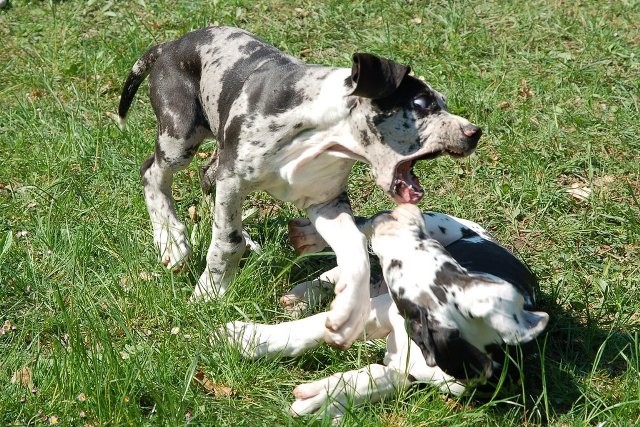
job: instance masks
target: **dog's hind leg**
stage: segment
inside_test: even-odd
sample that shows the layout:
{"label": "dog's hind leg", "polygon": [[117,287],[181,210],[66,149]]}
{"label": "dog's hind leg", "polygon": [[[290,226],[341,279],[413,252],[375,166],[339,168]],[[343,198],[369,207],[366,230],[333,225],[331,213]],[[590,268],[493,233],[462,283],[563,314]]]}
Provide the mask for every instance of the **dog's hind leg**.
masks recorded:
{"label": "dog's hind leg", "polygon": [[[191,161],[203,139],[210,135],[209,126],[203,115],[197,96],[197,87],[177,70],[167,71],[166,67],[158,67],[160,71],[152,75],[149,80],[149,90],[158,123],[157,137],[154,155],[145,161],[140,169],[144,190],[145,202],[152,222],[154,243],[160,253],[160,261],[171,269],[180,269],[190,252],[185,226],[179,219],[176,213],[171,192],[174,173],[186,167]],[[170,98],[167,93],[173,94]]]}

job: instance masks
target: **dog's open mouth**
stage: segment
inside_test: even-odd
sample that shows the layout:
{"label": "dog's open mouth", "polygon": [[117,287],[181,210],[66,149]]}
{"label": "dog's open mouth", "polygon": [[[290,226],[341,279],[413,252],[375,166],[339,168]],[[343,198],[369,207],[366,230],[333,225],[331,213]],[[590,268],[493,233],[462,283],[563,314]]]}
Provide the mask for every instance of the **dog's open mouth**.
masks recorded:
{"label": "dog's open mouth", "polygon": [[416,204],[424,197],[424,190],[420,184],[419,179],[414,173],[413,168],[419,160],[423,160],[434,159],[443,153],[441,152],[433,152],[416,158],[403,161],[396,166],[391,192],[394,199],[398,204],[403,203],[407,203]]}
{"label": "dog's open mouth", "polygon": [[393,198],[398,203],[409,203],[416,204],[424,197],[424,191],[419,182],[418,178],[413,171],[413,166],[416,161],[410,160],[402,162],[397,166],[394,178],[393,187]]}
{"label": "dog's open mouth", "polygon": [[432,152],[420,156],[400,162],[396,167],[392,187],[390,191],[393,198],[398,204],[403,203],[409,203],[416,204],[424,197],[424,190],[420,184],[419,179],[413,172],[413,168],[418,161],[423,160],[429,160],[434,159],[444,154],[457,158],[465,157],[470,153],[460,152],[449,149]]}

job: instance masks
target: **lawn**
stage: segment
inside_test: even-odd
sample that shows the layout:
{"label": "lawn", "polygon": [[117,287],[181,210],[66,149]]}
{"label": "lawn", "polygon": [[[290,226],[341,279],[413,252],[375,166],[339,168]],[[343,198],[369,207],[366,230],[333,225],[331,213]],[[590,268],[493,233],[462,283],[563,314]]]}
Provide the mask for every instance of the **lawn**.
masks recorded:
{"label": "lawn", "polygon": [[[282,425],[331,424],[327,418],[292,418],[287,411],[294,385],[382,360],[383,343],[358,343],[345,352],[324,347],[294,360],[244,362],[236,350],[209,336],[225,322],[242,318],[271,322],[284,320],[277,300],[283,292],[331,262],[329,256],[298,258],[286,241],[286,221],[302,213],[258,193],[248,200],[245,208],[257,207],[246,226],[265,251],[248,256],[228,295],[218,303],[187,303],[193,284],[204,265],[211,216],[199,190],[198,169],[216,145],[209,141],[191,166],[177,176],[174,193],[179,214],[187,221],[194,250],[190,273],[172,274],[157,262],[137,170],[152,150],[156,124],[143,86],[131,110],[127,131],[122,132],[106,114],[116,111],[121,85],[135,60],[150,46],[212,23],[240,26],[309,63],[349,66],[352,52],[369,51],[406,63],[448,97],[450,109],[482,126],[484,134],[475,155],[461,161],[442,157],[417,168],[427,195],[419,206],[480,222],[524,260],[540,278],[539,304],[551,317],[547,333],[539,338],[540,357],[521,367],[522,384],[506,386],[493,398],[444,398],[431,389],[412,390],[381,403],[349,408],[344,425],[636,425],[640,423],[640,61],[640,4],[636,1],[530,1],[448,2],[360,0],[300,1],[14,1],[0,11],[0,325],[0,424],[5,425]],[[355,212],[364,215],[392,207],[392,202],[376,187],[366,165],[355,166],[349,188]],[[194,205],[200,219],[189,219],[188,210]]]}

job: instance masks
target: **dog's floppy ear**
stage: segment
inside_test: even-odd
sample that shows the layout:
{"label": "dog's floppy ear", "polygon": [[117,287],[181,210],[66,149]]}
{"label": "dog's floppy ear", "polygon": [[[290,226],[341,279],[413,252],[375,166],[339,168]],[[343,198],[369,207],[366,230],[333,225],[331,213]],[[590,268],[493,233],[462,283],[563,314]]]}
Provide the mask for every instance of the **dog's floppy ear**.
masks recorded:
{"label": "dog's floppy ear", "polygon": [[355,53],[352,59],[353,63],[351,76],[353,88],[352,95],[375,99],[387,97],[397,89],[404,78],[410,71],[409,67],[375,55],[366,53]]}
{"label": "dog's floppy ear", "polygon": [[[429,316],[426,308],[419,306],[412,301],[398,296],[391,287],[390,292],[398,310],[405,319],[405,327],[410,338],[421,350],[424,358],[428,366],[432,367],[436,366],[436,349],[430,332],[429,323]],[[388,284],[388,279],[385,275]]]}
{"label": "dog's floppy ear", "polygon": [[436,356],[436,347],[428,326],[427,316],[424,310],[418,310],[419,314],[417,320],[415,317],[408,322],[408,332],[412,341],[421,349],[424,358],[428,366],[433,367],[437,365]]}
{"label": "dog's floppy ear", "polygon": [[450,328],[435,328],[431,331],[432,341],[436,350],[436,361],[438,366],[448,374],[459,380],[481,378],[479,377],[490,378],[493,370],[493,363],[490,357],[461,337],[459,330]]}

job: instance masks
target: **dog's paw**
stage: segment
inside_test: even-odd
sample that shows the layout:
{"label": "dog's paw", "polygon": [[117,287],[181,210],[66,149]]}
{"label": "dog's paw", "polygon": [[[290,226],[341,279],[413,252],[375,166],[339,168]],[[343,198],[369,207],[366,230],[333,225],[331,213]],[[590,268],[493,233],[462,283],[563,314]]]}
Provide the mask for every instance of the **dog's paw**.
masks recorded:
{"label": "dog's paw", "polygon": [[361,334],[370,312],[370,308],[369,291],[368,287],[359,287],[349,283],[347,287],[337,294],[331,305],[331,309],[327,314],[325,326],[326,327],[325,342],[334,347],[342,349],[348,348]]}
{"label": "dog's paw", "polygon": [[328,302],[333,292],[333,281],[331,274],[333,269],[314,280],[304,282],[297,285],[279,299],[280,304],[285,312],[291,317],[296,319],[300,318]]}
{"label": "dog's paw", "polygon": [[352,405],[356,405],[366,402],[375,402],[404,388],[408,385],[406,375],[399,371],[377,364],[372,364],[360,369],[335,374],[329,377],[310,383],[298,385],[293,392],[295,399],[289,410],[295,416],[310,414],[324,408],[334,418],[339,417]]}
{"label": "dog's paw", "polygon": [[154,231],[154,243],[160,254],[160,260],[167,269],[177,272],[187,269],[186,261],[189,259],[191,253],[189,243],[185,231],[185,226],[181,225],[171,227],[167,226],[159,227]]}
{"label": "dog's paw", "polygon": [[200,276],[192,294],[188,302],[205,301],[211,301],[221,297],[224,293],[225,289],[217,286],[208,268],[200,275]]}
{"label": "dog's paw", "polygon": [[257,359],[270,354],[269,343],[268,336],[264,338],[265,333],[263,325],[238,321],[234,321],[226,324],[221,330],[223,336],[226,336],[228,342],[236,346],[244,358],[251,359]]}
{"label": "dog's paw", "polygon": [[288,221],[288,233],[289,239],[296,252],[302,254],[319,252],[328,247],[329,246],[323,238],[322,238],[309,219],[299,218]]}
{"label": "dog's paw", "polygon": [[280,298],[279,302],[284,311],[290,318],[297,319],[304,317],[305,314],[309,312],[309,303],[299,296],[294,294],[286,294]]}
{"label": "dog's paw", "polygon": [[361,369],[335,374],[314,382],[298,385],[293,391],[295,400],[290,407],[290,413],[294,416],[300,416],[315,413],[323,409],[334,419],[341,417],[350,406],[359,404],[368,399],[377,400],[373,395],[377,386],[376,381],[378,380],[374,372],[369,372],[369,366]]}
{"label": "dog's paw", "polygon": [[347,398],[345,391],[345,382],[342,377],[342,374],[335,374],[331,376],[314,382],[298,385],[293,391],[295,400],[290,407],[290,413],[294,416],[301,416],[311,414],[317,412],[329,400],[326,409],[332,417],[340,417],[344,411]]}

